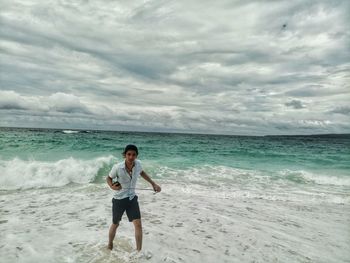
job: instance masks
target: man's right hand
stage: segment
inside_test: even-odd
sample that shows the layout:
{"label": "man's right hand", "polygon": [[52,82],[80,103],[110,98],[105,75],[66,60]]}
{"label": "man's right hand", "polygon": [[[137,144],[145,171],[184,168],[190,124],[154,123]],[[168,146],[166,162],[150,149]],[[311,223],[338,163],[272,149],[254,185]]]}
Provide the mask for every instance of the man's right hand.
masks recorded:
{"label": "man's right hand", "polygon": [[122,188],[121,184],[117,185],[115,184],[111,186],[111,189],[116,190],[121,190]]}

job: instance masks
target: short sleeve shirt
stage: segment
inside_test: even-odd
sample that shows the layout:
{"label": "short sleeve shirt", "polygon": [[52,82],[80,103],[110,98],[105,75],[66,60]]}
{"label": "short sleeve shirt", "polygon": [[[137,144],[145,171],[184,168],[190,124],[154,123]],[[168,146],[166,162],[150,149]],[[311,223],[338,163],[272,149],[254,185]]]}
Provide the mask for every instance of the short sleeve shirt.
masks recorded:
{"label": "short sleeve shirt", "polygon": [[117,190],[113,190],[114,194],[113,198],[118,199],[122,199],[128,197],[131,201],[135,195],[136,195],[135,190],[137,180],[140,175],[141,171],[142,173],[142,168],[141,161],[137,159],[135,159],[134,163],[135,163],[134,167],[132,169],[132,175],[130,176],[127,171],[125,165],[125,160],[122,161],[116,164],[114,164],[110,172],[109,173],[109,177],[112,178],[113,183],[117,181],[121,184],[122,188],[123,189]]}

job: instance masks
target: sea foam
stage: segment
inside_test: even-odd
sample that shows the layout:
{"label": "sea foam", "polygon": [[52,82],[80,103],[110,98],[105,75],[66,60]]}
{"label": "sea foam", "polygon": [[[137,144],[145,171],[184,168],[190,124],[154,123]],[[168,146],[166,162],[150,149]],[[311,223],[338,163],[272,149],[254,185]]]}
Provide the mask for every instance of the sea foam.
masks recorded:
{"label": "sea foam", "polygon": [[107,174],[107,168],[112,165],[114,158],[112,155],[86,160],[78,159],[71,157],[53,162],[40,161],[34,160],[24,160],[17,158],[17,157],[11,160],[0,160],[0,168],[1,172],[0,179],[0,190],[4,190],[27,189],[34,188],[57,187],[66,185],[70,183],[86,184],[94,181],[102,168],[106,167],[106,176]]}

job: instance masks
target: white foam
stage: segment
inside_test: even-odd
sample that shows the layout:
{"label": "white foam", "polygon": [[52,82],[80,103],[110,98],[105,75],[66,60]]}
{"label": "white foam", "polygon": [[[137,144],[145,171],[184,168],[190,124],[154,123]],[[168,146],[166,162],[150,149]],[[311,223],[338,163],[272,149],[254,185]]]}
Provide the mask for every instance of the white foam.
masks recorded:
{"label": "white foam", "polygon": [[191,182],[201,183],[206,184],[211,184],[233,182],[241,182],[245,181],[248,182],[251,180],[257,181],[261,180],[265,181],[268,176],[264,175],[262,172],[255,170],[242,169],[220,165],[206,165],[208,164],[197,167],[193,167],[186,169],[176,169],[165,166],[159,168],[156,175],[162,178],[180,180],[187,180]]}
{"label": "white foam", "polygon": [[289,176],[290,177],[294,179],[292,180],[300,180],[304,182],[305,183],[314,183],[322,185],[327,185],[346,186],[350,186],[350,173],[348,177],[335,175],[327,174],[320,174],[322,173],[316,174],[315,172],[311,172],[302,170],[295,170],[285,169],[279,172],[279,174],[284,178]]}
{"label": "white foam", "polygon": [[257,186],[275,184],[277,179],[281,185],[291,184],[293,181],[297,183],[311,185],[319,184],[322,185],[350,186],[350,176],[343,175],[323,174],[309,171],[284,169],[279,171],[271,172],[268,174],[264,171],[250,169],[242,169],[220,165],[203,165],[199,167],[192,167],[188,169],[176,169],[165,166],[161,167],[156,171],[156,175],[161,178],[176,180],[186,180],[190,182],[206,185],[219,185],[236,184],[238,183],[244,185],[253,184]]}
{"label": "white foam", "polygon": [[61,132],[68,134],[79,133],[79,131],[75,130],[64,130]]}
{"label": "white foam", "polygon": [[0,160],[0,168],[1,172],[0,179],[0,190],[8,190],[23,189],[47,187],[54,187],[63,186],[73,182],[81,184],[92,182],[96,177],[98,172],[104,165],[109,164],[113,161],[114,157],[112,155],[108,156],[100,157],[90,160],[85,160],[77,159],[72,157],[54,162],[48,162],[33,160],[24,160],[17,158],[17,157],[11,160]]}

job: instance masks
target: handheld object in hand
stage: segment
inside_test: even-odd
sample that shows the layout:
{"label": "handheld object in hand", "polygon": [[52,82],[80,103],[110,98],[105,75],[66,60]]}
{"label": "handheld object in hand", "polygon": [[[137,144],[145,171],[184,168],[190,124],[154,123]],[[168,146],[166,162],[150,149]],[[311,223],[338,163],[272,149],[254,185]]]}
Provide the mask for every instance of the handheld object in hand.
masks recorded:
{"label": "handheld object in hand", "polygon": [[117,181],[111,184],[114,185],[119,186],[121,184]]}

